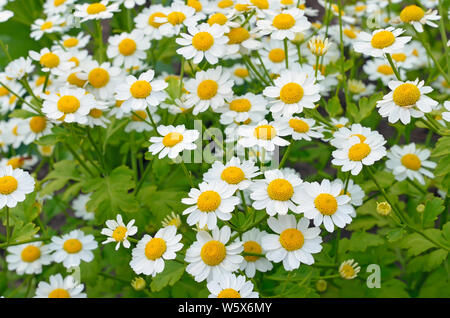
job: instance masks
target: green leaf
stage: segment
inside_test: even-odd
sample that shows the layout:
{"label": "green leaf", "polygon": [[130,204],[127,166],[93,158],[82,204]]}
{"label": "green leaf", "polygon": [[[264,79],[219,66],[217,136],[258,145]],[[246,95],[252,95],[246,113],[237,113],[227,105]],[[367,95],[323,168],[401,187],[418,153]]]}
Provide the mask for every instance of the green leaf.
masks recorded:
{"label": "green leaf", "polygon": [[168,286],[173,286],[182,276],[185,270],[186,266],[177,262],[173,261],[171,262],[166,262],[165,266],[165,270],[161,273],[156,275],[152,280],[150,287],[153,292],[161,291],[164,287]]}
{"label": "green leaf", "polygon": [[446,136],[442,136],[444,137],[439,138],[431,154],[431,157],[438,157],[450,154],[450,137]]}
{"label": "green leaf", "polygon": [[397,229],[390,230],[387,234],[386,236],[388,241],[390,242],[394,242],[397,241],[403,237],[406,233],[406,231],[402,228],[395,228]]}
{"label": "green leaf", "polygon": [[450,156],[444,156],[444,157],[440,159],[436,168],[434,172],[435,176],[437,177],[446,175],[450,173]]}
{"label": "green leaf", "polygon": [[45,179],[46,183],[40,192],[40,196],[49,195],[58,190],[59,190],[69,183],[69,181],[81,181],[80,173],[77,169],[76,163],[71,160],[63,160],[54,164],[53,169],[47,176]]}
{"label": "green leaf", "polygon": [[9,117],[12,118],[27,118],[35,116],[37,116],[37,114],[33,112],[28,111],[23,109],[17,109],[15,110],[9,114]]}
{"label": "green leaf", "polygon": [[92,192],[90,199],[86,206],[87,210],[95,212],[97,222],[102,223],[109,218],[114,218],[119,212],[134,212],[138,210],[138,204],[134,196],[128,191],[135,187],[135,183],[133,179],[133,172],[129,167],[123,166],[115,168],[109,176],[93,178],[84,183],[83,188],[84,192],[88,193]]}
{"label": "green leaf", "polygon": [[412,273],[417,272],[423,272],[421,271],[427,272],[431,271],[437,268],[448,256],[448,252],[442,249],[439,249],[425,255],[421,255],[411,260],[408,265],[407,271]]}
{"label": "green leaf", "polygon": [[24,223],[20,221],[17,221],[15,225],[10,241],[13,242],[18,242],[30,239],[39,231],[39,227],[37,227],[32,223],[28,223],[24,225]]}
{"label": "green leaf", "polygon": [[340,114],[342,114],[343,110],[338,96],[334,96],[325,104],[326,106],[325,108],[331,117],[334,117]]}
{"label": "green leaf", "polygon": [[353,233],[350,239],[344,239],[341,241],[348,240],[348,244],[344,244],[344,250],[346,247],[349,251],[358,252],[362,252],[366,250],[367,248],[375,246],[381,245],[385,242],[384,241],[380,236],[380,235],[368,233],[366,232],[357,232]]}
{"label": "green leaf", "polygon": [[427,223],[431,223],[436,220],[438,215],[442,213],[444,209],[443,200],[439,198],[433,198],[431,201],[427,201],[424,212],[423,213],[423,221],[424,227]]}
{"label": "green leaf", "polygon": [[400,246],[405,249],[408,249],[408,256],[415,256],[420,254],[426,251],[431,248],[435,247],[435,245],[416,232],[405,237],[404,238],[401,243]]}

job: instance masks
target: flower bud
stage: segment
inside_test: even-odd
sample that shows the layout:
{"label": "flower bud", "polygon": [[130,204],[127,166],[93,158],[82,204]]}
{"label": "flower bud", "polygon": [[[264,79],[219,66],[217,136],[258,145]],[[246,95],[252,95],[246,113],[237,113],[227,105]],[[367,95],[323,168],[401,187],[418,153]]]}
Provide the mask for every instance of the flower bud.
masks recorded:
{"label": "flower bud", "polygon": [[391,211],[391,207],[389,203],[385,201],[383,202],[377,202],[377,213],[381,214],[379,215],[388,216]]}
{"label": "flower bud", "polygon": [[140,291],[144,289],[146,287],[146,283],[144,279],[141,277],[136,277],[132,280],[131,285],[136,291]]}

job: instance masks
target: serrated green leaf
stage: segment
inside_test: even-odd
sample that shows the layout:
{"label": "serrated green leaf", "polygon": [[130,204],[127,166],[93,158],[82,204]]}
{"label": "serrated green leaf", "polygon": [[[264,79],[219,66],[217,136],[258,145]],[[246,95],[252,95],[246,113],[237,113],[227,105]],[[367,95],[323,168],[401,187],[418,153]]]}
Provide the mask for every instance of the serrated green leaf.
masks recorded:
{"label": "serrated green leaf", "polygon": [[427,223],[431,223],[435,220],[436,220],[438,215],[439,215],[443,212],[444,208],[443,204],[444,202],[442,199],[434,197],[431,201],[427,201],[426,204],[425,209],[423,213],[423,223],[425,227]]}
{"label": "serrated green leaf", "polygon": [[165,286],[173,286],[182,276],[185,270],[185,265],[173,261],[171,262],[166,262],[164,271],[156,275],[152,280],[150,287],[153,292],[157,292],[162,290]]}
{"label": "serrated green leaf", "polygon": [[325,107],[328,113],[331,117],[334,117],[340,114],[342,114],[343,110],[338,96],[333,96],[325,105],[327,106]]}
{"label": "serrated green leaf", "polygon": [[386,236],[388,241],[390,242],[394,242],[397,241],[403,237],[406,232],[403,228],[397,228],[389,231]]}

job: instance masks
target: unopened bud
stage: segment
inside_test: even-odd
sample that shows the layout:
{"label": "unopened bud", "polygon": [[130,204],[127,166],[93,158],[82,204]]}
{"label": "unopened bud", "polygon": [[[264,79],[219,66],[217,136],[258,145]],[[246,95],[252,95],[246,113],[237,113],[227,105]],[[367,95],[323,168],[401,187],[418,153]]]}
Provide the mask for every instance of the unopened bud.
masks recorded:
{"label": "unopened bud", "polygon": [[317,281],[315,286],[317,291],[323,293],[321,292],[325,292],[327,288],[327,282],[325,280],[321,279]]}
{"label": "unopened bud", "polygon": [[141,277],[137,277],[132,280],[131,285],[136,291],[140,291],[144,289],[146,286],[146,281]]}
{"label": "unopened bud", "polygon": [[423,204],[419,204],[416,209],[417,212],[419,213],[423,213],[425,210],[425,205]]}
{"label": "unopened bud", "polygon": [[379,215],[388,216],[391,211],[391,207],[389,203],[384,201],[385,202],[381,202],[377,203],[377,213],[381,214]]}

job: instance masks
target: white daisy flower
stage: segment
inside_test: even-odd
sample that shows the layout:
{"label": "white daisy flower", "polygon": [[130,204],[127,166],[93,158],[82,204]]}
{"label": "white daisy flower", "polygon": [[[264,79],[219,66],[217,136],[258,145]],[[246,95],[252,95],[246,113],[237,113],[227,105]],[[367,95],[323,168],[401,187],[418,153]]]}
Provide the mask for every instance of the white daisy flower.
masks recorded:
{"label": "white daisy flower", "polygon": [[139,65],[141,60],[145,60],[147,56],[146,52],[150,47],[150,40],[146,37],[142,31],[138,30],[134,30],[130,33],[126,33],[124,32],[119,35],[110,36],[108,40],[109,44],[107,50],[108,58],[113,59],[113,64],[116,66],[122,66],[122,65],[126,68],[128,68]]}
{"label": "white daisy flower", "polygon": [[320,226],[323,222],[325,229],[329,232],[334,232],[334,225],[342,229],[346,224],[350,224],[352,220],[351,215],[354,215],[354,209],[350,204],[350,197],[340,192],[344,189],[342,184],[334,182],[324,179],[320,184],[317,182],[309,183],[305,183],[299,197],[300,199],[298,210],[303,213],[306,218],[314,220],[314,226]]}
{"label": "white daisy flower", "polygon": [[286,38],[292,41],[295,37],[295,34],[303,32],[310,28],[311,24],[304,15],[304,11],[297,8],[292,8],[279,11],[266,10],[266,18],[256,21],[257,29],[261,35],[265,35],[270,34],[272,39],[277,40],[283,40]]}
{"label": "white daisy flower", "polygon": [[343,146],[332,152],[333,159],[331,164],[338,166],[342,166],[341,169],[343,172],[350,171],[352,175],[358,175],[361,171],[364,165],[370,166],[382,158],[386,155],[386,148],[383,146],[386,142],[383,136],[378,133],[375,133],[367,137],[368,138],[362,143],[359,136],[350,137],[346,143]]}
{"label": "white daisy flower", "polygon": [[8,264],[8,269],[11,271],[16,271],[18,275],[42,274],[42,265],[49,265],[52,260],[48,247],[41,242],[33,242],[9,247],[8,246],[7,251],[6,261]]}
{"label": "white daisy flower", "polygon": [[208,17],[207,22],[211,27],[215,24],[217,24],[224,27],[225,28],[225,32],[229,32],[230,28],[235,28],[240,26],[240,24],[235,21],[233,21],[234,15],[233,13],[229,12],[225,14],[220,12],[212,12]]}
{"label": "white daisy flower", "polygon": [[[356,40],[359,32],[362,30],[355,26],[351,25],[343,25],[342,30],[343,39],[344,45],[348,46],[353,44]],[[336,25],[331,25],[329,28],[329,33],[333,38],[336,43],[340,43],[340,29],[339,24],[334,24]]]}
{"label": "white daisy flower", "polygon": [[44,100],[42,110],[49,119],[60,120],[69,123],[76,122],[80,124],[85,124],[87,121],[87,116],[92,108],[96,105],[96,101],[93,95],[88,93],[81,88],[60,87],[58,94],[54,93],[43,96]]}
{"label": "white daisy flower", "polygon": [[72,50],[80,50],[86,47],[86,46],[89,42],[90,38],[90,35],[86,35],[82,32],[80,32],[75,36],[67,35],[63,35],[61,41],[62,46],[67,50],[71,51]]}
{"label": "white daisy flower", "polygon": [[73,200],[72,205],[72,209],[74,210],[74,214],[75,216],[84,220],[92,220],[96,217],[94,211],[88,211],[87,207],[87,203],[90,199],[91,194],[79,194],[77,198]]}
{"label": "white daisy flower", "polygon": [[90,262],[94,259],[94,255],[92,251],[97,248],[98,244],[95,240],[93,235],[86,235],[80,230],[72,230],[70,233],[62,235],[61,237],[53,236],[49,245],[49,249],[53,252],[52,257],[56,263],[62,263],[65,268],[80,266],[81,261]]}
{"label": "white daisy flower", "polygon": [[389,27],[385,29],[379,29],[372,32],[372,34],[363,31],[359,33],[357,39],[354,43],[354,51],[367,55],[376,57],[380,57],[387,53],[396,53],[401,52],[405,44],[411,40],[411,36],[400,36],[405,30],[400,29],[396,29],[393,27]]}
{"label": "white daisy flower", "polygon": [[267,122],[267,120],[263,120],[255,125],[250,126],[246,125],[239,126],[238,133],[240,137],[238,144],[246,148],[253,147],[263,148],[267,151],[271,152],[275,150],[275,146],[285,146],[289,145],[289,142],[282,138],[280,138],[289,134],[288,126],[286,122],[278,121]]}
{"label": "white daisy flower", "polygon": [[184,27],[193,27],[197,25],[198,21],[205,16],[202,14],[197,14],[195,9],[184,4],[184,2],[178,1],[174,1],[168,9],[166,16],[155,17],[154,21],[162,24],[159,28],[159,30],[163,36],[170,37],[180,34],[181,29]]}
{"label": "white daisy flower", "polygon": [[333,137],[330,142],[334,147],[339,148],[343,148],[348,140],[352,137],[357,136],[361,142],[365,142],[368,137],[372,135],[381,136],[377,131],[372,131],[370,128],[362,126],[362,125],[358,123],[352,125],[349,127],[341,127],[337,129],[333,135]]}
{"label": "white daisy flower", "polygon": [[196,241],[187,249],[186,254],[185,261],[190,263],[186,268],[186,272],[194,276],[196,282],[217,280],[225,274],[234,272],[238,270],[239,264],[243,261],[243,257],[239,254],[244,250],[241,242],[235,241],[227,246],[232,232],[228,226],[224,226],[220,229],[216,228],[212,230],[212,235],[205,231],[199,231],[196,236]]}
{"label": "white daisy flower", "polygon": [[262,48],[262,44],[258,39],[257,41],[258,34],[253,31],[249,32],[245,27],[239,26],[240,27],[231,28],[226,35],[228,39],[227,46],[227,50],[228,54],[235,54],[239,52],[243,54],[248,54],[252,51]]}
{"label": "white daisy flower", "polygon": [[425,12],[422,8],[418,6],[413,4],[414,5],[409,5],[403,8],[399,16],[391,21],[394,23],[406,23],[410,24],[414,27],[417,32],[423,32],[423,25],[428,25],[437,29],[438,25],[432,21],[439,21],[442,18],[438,15],[438,11],[430,9]]}
{"label": "white daisy flower", "polygon": [[11,10],[6,10],[2,9],[2,11],[0,13],[0,23],[6,22],[7,21],[12,17],[14,16],[14,12],[10,11]]}
{"label": "white daisy flower", "polygon": [[154,80],[154,70],[149,70],[139,75],[138,79],[132,75],[128,75],[126,78],[126,83],[118,85],[116,88],[116,99],[124,101],[121,107],[124,111],[139,110],[144,110],[150,106],[156,107],[163,101],[166,99],[167,95],[164,90],[169,85],[163,80]]}
{"label": "white daisy flower", "polygon": [[313,73],[309,73],[302,69],[295,70],[286,70],[281,72],[280,76],[274,80],[274,86],[269,86],[264,89],[263,94],[264,95],[272,98],[270,110],[275,118],[284,117],[290,117],[295,113],[301,113],[304,107],[311,109],[315,108],[315,104],[320,98],[319,92],[320,88],[319,84],[315,84],[315,79]]}
{"label": "white daisy flower", "polygon": [[353,101],[358,101],[361,97],[371,95],[374,93],[375,89],[376,88],[374,84],[365,84],[363,81],[354,79],[348,79],[347,84],[348,90],[352,97]]}
{"label": "white daisy flower", "polygon": [[138,14],[134,20],[137,29],[142,31],[152,39],[159,40],[163,37],[159,29],[164,23],[156,22],[155,19],[163,17],[166,17],[169,11],[168,8],[164,7],[159,4],[153,4],[148,8],[144,8],[141,13]]}
{"label": "white daisy flower", "polygon": [[99,2],[79,4],[75,4],[75,12],[72,14],[76,17],[80,17],[82,22],[89,20],[109,19],[113,16],[114,12],[118,12],[120,3],[114,2],[116,3],[110,3],[110,0],[103,0]]}
{"label": "white daisy flower", "polygon": [[[135,110],[131,116],[131,120],[127,125],[124,130],[127,132],[135,131],[138,132],[149,131],[153,130],[153,126],[149,123],[149,117],[146,111],[142,110]],[[153,119],[156,123],[159,122],[160,118],[157,114],[153,113],[152,109],[150,109],[150,113],[151,113]]]}
{"label": "white daisy flower", "polygon": [[58,14],[62,14],[66,13],[76,0],[46,0],[44,4],[44,11],[47,15]]}
{"label": "white daisy flower", "polygon": [[175,127],[171,125],[167,126],[161,125],[157,127],[157,131],[161,137],[154,136],[150,138],[150,142],[153,144],[149,146],[149,151],[154,155],[159,153],[158,158],[160,159],[166,156],[171,159],[176,158],[182,151],[187,150],[192,150],[197,148],[197,145],[193,143],[198,139],[200,133],[196,130],[187,130],[184,125],[179,125]]}
{"label": "white daisy flower", "polygon": [[361,268],[360,267],[356,261],[355,263],[353,259],[352,259],[342,262],[339,268],[339,273],[341,277],[348,280],[356,278],[357,274],[359,273]]}
{"label": "white daisy flower", "polygon": [[241,160],[237,157],[232,157],[225,165],[219,161],[215,161],[212,165],[210,169],[203,175],[203,180],[209,183],[217,181],[222,180],[231,185],[236,185],[239,190],[244,190],[251,186],[252,182],[251,178],[254,178],[260,174],[259,169],[256,165],[255,167],[255,162],[250,160],[244,161],[241,164]]}
{"label": "white daisy flower", "polygon": [[297,204],[299,203],[299,194],[301,190],[302,179],[296,174],[285,171],[276,170],[268,170],[264,172],[264,179],[254,180],[253,184],[250,188],[251,192],[250,197],[253,201],[252,206],[257,210],[266,209],[267,214],[271,216],[278,214],[283,215],[287,214],[289,210],[295,213],[298,213],[298,208]]}
{"label": "white daisy flower", "polygon": [[14,208],[18,202],[21,202],[25,200],[26,194],[32,193],[34,191],[35,181],[33,177],[31,177],[29,173],[21,169],[14,169],[9,165],[5,166],[0,166],[0,209],[2,209],[6,206],[10,208]]}
{"label": "white daisy flower", "polygon": [[36,293],[34,298],[85,298],[87,297],[86,293],[82,293],[85,285],[77,283],[73,277],[69,275],[63,279],[62,274],[56,274],[49,277],[49,283],[40,281],[36,289]]}
{"label": "white daisy flower", "polygon": [[158,230],[154,236],[146,235],[138,242],[136,247],[132,251],[132,259],[130,262],[130,266],[136,274],[141,274],[155,276],[163,271],[165,267],[165,260],[172,260],[176,258],[176,253],[182,249],[183,245],[180,241],[183,235],[177,233],[177,228],[173,225]]}
{"label": "white daisy flower", "polygon": [[10,166],[14,169],[21,168],[19,169],[27,170],[31,170],[32,167],[38,162],[38,158],[36,156],[32,155],[30,156],[26,154],[21,154],[21,155],[8,158],[2,158],[0,161],[0,166]]}
{"label": "white daisy flower", "polygon": [[121,242],[125,248],[129,248],[131,244],[127,239],[128,236],[132,236],[137,233],[138,228],[134,225],[135,221],[133,218],[126,226],[123,222],[122,216],[119,213],[116,217],[116,220],[107,220],[106,223],[107,228],[102,228],[101,234],[108,236],[108,238],[101,243],[104,244],[115,242],[116,243],[115,250],[119,249]]}
{"label": "white daisy flower", "polygon": [[268,234],[261,238],[262,246],[266,251],[266,255],[267,259],[276,263],[282,262],[286,271],[291,271],[299,268],[300,264],[312,265],[314,261],[312,254],[319,253],[322,249],[322,238],[319,236],[320,232],[320,227],[309,227],[310,222],[307,218],[302,218],[297,222],[294,215],[279,215],[278,218],[270,217],[267,222],[269,226],[276,234]]}
{"label": "white daisy flower", "polygon": [[96,126],[100,126],[106,128],[110,121],[107,117],[105,117],[104,111],[106,108],[96,108],[100,106],[91,109],[87,117],[87,121],[86,125],[92,128]]}
{"label": "white daisy flower", "polygon": [[[386,85],[391,81],[396,79],[395,73],[389,63],[384,59],[376,58],[372,60],[368,60],[363,67],[364,72],[368,75],[369,80],[373,81],[377,81],[379,79]],[[405,76],[405,73],[403,69],[399,70],[401,78]]]}
{"label": "white daisy flower", "polygon": [[34,71],[34,65],[32,65],[32,60],[29,58],[20,57],[20,58],[14,60],[8,64],[5,68],[5,74],[10,78],[19,80],[25,76],[29,75],[30,74]]}
{"label": "white daisy flower", "polygon": [[33,142],[43,136],[47,135],[51,133],[52,123],[48,121],[46,117],[42,116],[34,116],[23,120],[28,125],[20,125],[18,129],[18,133],[23,136],[23,144],[27,145]]}
{"label": "white daisy flower", "polygon": [[321,138],[324,136],[322,132],[323,128],[320,126],[315,125],[315,121],[314,119],[298,117],[293,117],[288,120],[289,129],[289,133],[294,140],[305,140],[310,141],[314,138]]}
{"label": "white daisy flower", "polygon": [[240,123],[250,124],[252,122],[259,122],[263,120],[268,111],[266,107],[267,102],[263,95],[256,95],[249,92],[244,95],[240,96],[235,96],[229,99],[227,104],[222,107],[217,109],[217,112],[222,113],[220,120],[220,124],[227,125],[233,123],[233,122]]}
{"label": "white daisy flower", "polygon": [[249,281],[246,281],[245,276],[241,275],[237,277],[233,274],[228,274],[228,273],[220,277],[216,280],[213,280],[207,283],[207,288],[211,294],[207,298],[259,298],[258,292],[253,292],[253,283]]}
{"label": "white daisy flower", "polygon": [[75,66],[75,63],[70,61],[70,54],[61,50],[57,50],[51,51],[47,48],[43,48],[39,53],[34,51],[29,51],[29,56],[34,60],[39,62],[41,66],[41,70],[44,72],[50,72],[56,75],[62,75],[70,69]]}
{"label": "white daisy flower", "polygon": [[181,33],[179,37],[176,39],[176,43],[183,46],[175,51],[188,60],[192,59],[193,63],[198,64],[205,59],[212,65],[218,63],[219,59],[226,54],[226,47],[227,39],[224,35],[226,29],[218,24],[210,25],[206,23],[203,23],[197,26],[192,26],[188,27],[188,33]]}
{"label": "white daisy flower", "polygon": [[62,27],[63,23],[66,22],[65,18],[56,14],[55,16],[51,16],[45,19],[38,19],[34,21],[31,25],[31,30],[30,37],[36,40],[40,40],[44,34],[58,32],[62,32],[63,28]]}
{"label": "white daisy flower", "polygon": [[387,155],[388,159],[386,162],[386,166],[394,175],[396,180],[401,181],[408,179],[412,181],[415,179],[421,184],[426,184],[423,175],[433,180],[434,176],[432,170],[437,166],[436,162],[427,160],[430,156],[431,152],[427,149],[417,149],[415,142],[402,147],[395,145],[388,151]]}
{"label": "white daisy flower", "polygon": [[[347,187],[347,189],[345,192],[345,185],[342,179],[337,179],[333,181],[333,183],[337,183],[341,186],[342,190],[341,189],[340,195],[345,195],[349,196],[351,200],[350,201],[351,205],[356,206],[354,207],[360,206],[363,204],[363,200],[365,196],[365,193],[359,185],[355,184],[353,180],[349,179]],[[356,210],[354,210],[354,213],[350,214],[353,217],[357,216],[356,215]]]}
{"label": "white daisy flower", "polygon": [[210,106],[214,111],[225,104],[225,99],[231,99],[233,82],[230,78],[230,74],[226,72],[222,72],[222,68],[220,65],[219,67],[205,71],[196,72],[195,79],[189,79],[184,86],[189,93],[186,99],[186,106],[190,107],[194,106],[193,114],[196,115],[207,110]]}
{"label": "white daisy flower", "polygon": [[[284,49],[283,41],[277,40],[269,39],[263,42],[264,46],[263,46],[262,50],[259,50],[263,62],[268,71],[277,74],[284,70],[286,65],[285,63],[286,53]],[[293,46],[290,46],[287,53],[289,61],[295,61],[297,52]]]}
{"label": "white daisy flower", "polygon": [[112,66],[109,62],[105,62],[100,64],[96,61],[92,60],[91,61],[87,61],[80,66],[81,72],[77,73],[77,77],[81,80],[87,80],[90,85],[90,91],[99,98],[103,100],[109,100],[113,94],[117,85],[122,81],[122,71],[120,68]]}
{"label": "white daisy flower", "polygon": [[231,68],[227,68],[226,71],[227,71],[231,74],[231,78],[235,83],[237,85],[241,85],[245,83],[247,81],[251,81],[251,77],[248,68],[242,64],[236,63],[238,64],[234,64]]}
{"label": "white daisy flower", "polygon": [[379,112],[382,117],[388,117],[388,121],[391,123],[395,123],[400,120],[405,125],[410,123],[411,117],[418,118],[423,117],[424,113],[428,113],[432,111],[434,107],[438,105],[438,102],[425,95],[429,93],[433,90],[430,86],[424,86],[424,80],[420,81],[420,83],[418,78],[414,81],[390,81],[388,85],[391,90],[391,92],[384,96],[382,100],[377,101],[377,106]]}
{"label": "white daisy flower", "polygon": [[183,211],[183,216],[188,214],[187,223],[191,226],[198,223],[201,228],[207,226],[209,230],[217,228],[217,218],[226,221],[230,220],[233,212],[241,200],[233,194],[238,190],[236,185],[229,184],[221,180],[210,182],[203,182],[198,185],[198,189],[192,188],[189,193],[189,197],[181,200],[182,204],[192,205]]}
{"label": "white daisy flower", "polygon": [[[250,278],[254,278],[256,271],[262,272],[266,272],[272,270],[273,266],[271,262],[267,258],[259,256],[249,255],[245,255],[243,261],[240,265],[240,270],[245,271],[245,275]],[[262,238],[269,233],[262,231],[256,228],[254,228],[242,234],[242,241],[244,249],[243,253],[265,254],[266,252],[262,247]]]}

